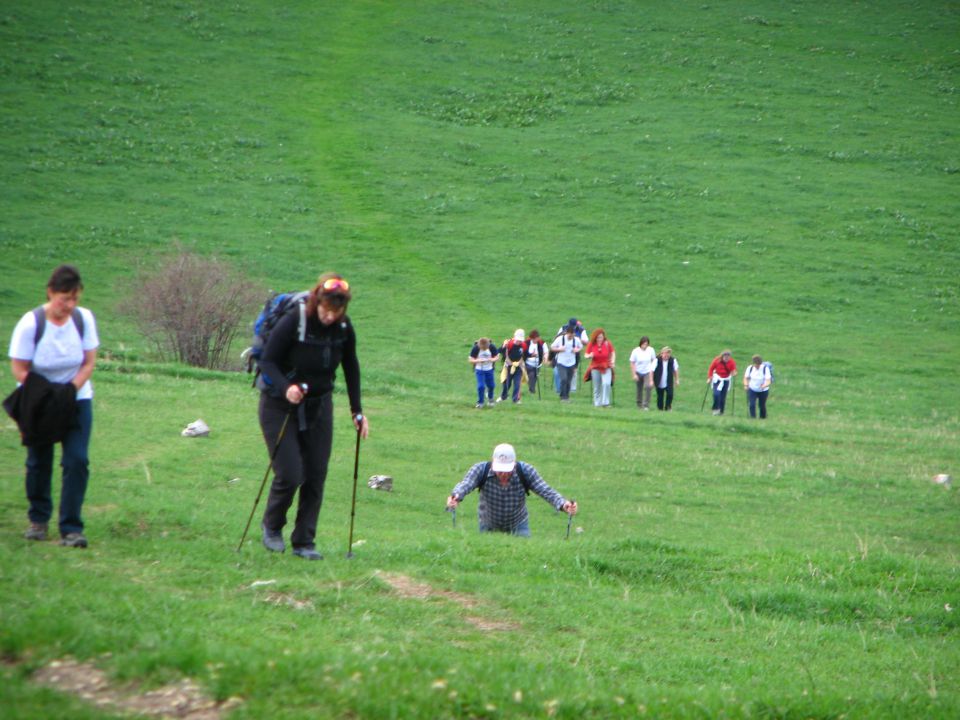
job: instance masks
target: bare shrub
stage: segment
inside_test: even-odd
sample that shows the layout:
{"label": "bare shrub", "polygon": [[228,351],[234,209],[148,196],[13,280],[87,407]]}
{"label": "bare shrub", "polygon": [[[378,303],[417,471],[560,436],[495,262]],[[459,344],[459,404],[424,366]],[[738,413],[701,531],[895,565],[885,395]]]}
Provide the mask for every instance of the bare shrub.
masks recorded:
{"label": "bare shrub", "polygon": [[134,319],[148,339],[155,344],[161,355],[193,366],[214,369],[225,369],[232,341],[246,321],[253,317],[265,293],[229,264],[216,258],[206,258],[178,247],[177,254],[161,263],[157,269],[141,273],[134,288],[120,310]]}

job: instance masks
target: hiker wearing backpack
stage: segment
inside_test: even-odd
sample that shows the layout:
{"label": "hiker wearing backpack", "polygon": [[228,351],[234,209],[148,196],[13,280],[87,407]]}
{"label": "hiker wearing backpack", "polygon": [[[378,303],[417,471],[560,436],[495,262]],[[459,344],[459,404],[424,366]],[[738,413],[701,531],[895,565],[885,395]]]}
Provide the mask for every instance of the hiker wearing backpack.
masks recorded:
{"label": "hiker wearing backpack", "polygon": [[540,389],[538,383],[539,379],[540,369],[548,360],[549,352],[537,329],[531,330],[524,355],[529,391],[531,394],[535,392],[540,393]]}
{"label": "hiker wearing backpack", "polygon": [[752,363],[747,369],[744,376],[744,385],[748,399],[749,414],[751,418],[756,418],[756,405],[759,403],[760,419],[767,419],[766,404],[773,378],[770,363],[764,363],[760,355],[753,355]]}
{"label": "hiker wearing backpack", "polygon": [[[61,265],[52,272],[46,288],[47,302],[24,315],[14,328],[9,351],[13,374],[19,386],[14,394],[18,399],[16,411],[23,442],[27,447],[26,480],[29,526],[24,535],[27,540],[45,541],[53,508],[51,493],[54,445],[60,442],[62,478],[58,523],[62,546],[87,548],[81,511],[89,479],[89,443],[91,434],[93,389],[90,380],[94,369],[99,341],[94,314],[78,305],[83,286],[78,270],[70,265]],[[56,404],[46,405],[44,395]]]}
{"label": "hiker wearing backpack", "polygon": [[725,401],[732,382],[737,373],[736,363],[732,357],[732,352],[728,349],[724,349],[721,354],[715,357],[708,368],[707,383],[712,386],[713,396],[712,415],[723,415],[725,408]]}
{"label": "hiker wearing backpack", "polygon": [[294,496],[298,494],[298,509],[290,541],[295,555],[308,560],[322,559],[315,547],[317,521],[322,502],[333,433],[333,391],[335,372],[338,366],[343,369],[354,427],[360,437],[368,437],[368,422],[361,409],[360,370],[356,352],[356,336],[346,310],[352,296],[349,283],[336,273],[325,273],[302,301],[294,302],[275,323],[265,341],[259,367],[263,381],[259,407],[259,419],[268,452],[276,451],[273,467],[275,473],[262,520],[263,544],[269,551],[282,552],[286,549],[282,533]]}
{"label": "hiker wearing backpack", "polygon": [[501,372],[502,389],[498,402],[505,401],[512,384],[512,401],[516,404],[520,404],[521,385],[526,376],[525,365],[523,361],[527,346],[524,329],[517,329],[512,339],[506,339],[500,349],[500,354],[504,363]]}
{"label": "hiker wearing backpack", "polygon": [[495,387],[494,370],[495,363],[499,356],[499,351],[489,338],[484,337],[477,340],[474,344],[467,360],[474,366],[478,399],[475,407],[479,409],[484,407],[484,391],[487,395],[487,406],[491,407],[494,403],[494,391]]}
{"label": "hiker wearing backpack", "polygon": [[558,511],[563,511],[572,516],[578,511],[577,503],[566,499],[546,483],[532,465],[517,461],[515,450],[512,445],[503,443],[495,447],[491,461],[474,464],[467,472],[461,482],[456,485],[447,499],[447,510],[455,510],[464,497],[474,490],[479,490],[480,496],[478,507],[479,530],[483,532],[498,531],[525,537],[530,537],[529,515],[526,505],[526,497],[532,491],[541,497]]}
{"label": "hiker wearing backpack", "polygon": [[560,380],[559,392],[561,402],[569,402],[572,382],[576,372],[576,363],[583,346],[582,342],[577,336],[577,327],[568,325],[560,335],[553,342],[550,349],[552,354],[556,359],[556,367]]}

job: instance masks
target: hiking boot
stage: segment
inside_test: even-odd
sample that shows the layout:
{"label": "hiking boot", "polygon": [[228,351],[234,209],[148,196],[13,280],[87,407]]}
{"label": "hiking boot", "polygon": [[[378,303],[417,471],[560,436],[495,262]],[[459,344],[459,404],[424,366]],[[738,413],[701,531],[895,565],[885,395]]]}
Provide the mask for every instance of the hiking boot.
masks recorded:
{"label": "hiking boot", "polygon": [[281,531],[270,531],[265,525],[262,525],[262,543],[267,550],[274,552],[281,553],[285,551],[285,545]]}
{"label": "hiking boot", "polygon": [[83,534],[78,532],[72,532],[63,536],[60,542],[61,546],[69,547],[84,548],[88,546],[87,540]]}
{"label": "hiking boot", "polygon": [[476,409],[482,409],[484,406],[484,404],[482,403],[477,403],[475,406]]}
{"label": "hiking boot", "polygon": [[293,550],[294,555],[303,559],[313,561],[322,560],[323,556],[316,549],[309,547],[298,547]]}
{"label": "hiking boot", "polygon": [[43,541],[47,539],[48,525],[45,523],[37,523],[31,522],[29,528],[24,533],[23,537],[28,540]]}

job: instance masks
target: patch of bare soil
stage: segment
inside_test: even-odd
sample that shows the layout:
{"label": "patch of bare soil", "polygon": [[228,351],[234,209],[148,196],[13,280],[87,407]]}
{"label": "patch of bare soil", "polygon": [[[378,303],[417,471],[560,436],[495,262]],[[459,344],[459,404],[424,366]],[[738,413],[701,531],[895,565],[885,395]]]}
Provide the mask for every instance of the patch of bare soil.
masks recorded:
{"label": "patch of bare soil", "polygon": [[[467,610],[477,610],[481,605],[480,601],[471,596],[447,590],[438,589],[426,583],[420,582],[402,574],[377,572],[377,575],[402,597],[423,600],[428,600],[432,598],[440,598],[448,600]],[[513,622],[488,619],[474,614],[467,614],[463,619],[483,631],[510,631],[520,629],[520,624]]]}
{"label": "patch of bare soil", "polygon": [[218,702],[207,697],[196,683],[188,679],[153,690],[138,693],[135,686],[118,687],[112,684],[104,672],[90,663],[82,663],[70,658],[52,662],[34,673],[32,679],[37,683],[61,692],[72,694],[96,706],[117,712],[137,714],[165,718],[182,718],[192,720],[217,720],[242,702],[237,698],[230,698],[223,702]]}

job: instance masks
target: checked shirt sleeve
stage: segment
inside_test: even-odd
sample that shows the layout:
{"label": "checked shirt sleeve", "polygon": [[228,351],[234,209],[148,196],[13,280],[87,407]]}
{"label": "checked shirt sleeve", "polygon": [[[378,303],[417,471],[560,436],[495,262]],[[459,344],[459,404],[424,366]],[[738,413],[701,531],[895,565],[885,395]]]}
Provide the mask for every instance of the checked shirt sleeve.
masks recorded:
{"label": "checked shirt sleeve", "polygon": [[482,470],[487,463],[477,463],[469,469],[462,480],[454,488],[450,494],[461,500],[468,494],[478,487],[481,477]]}
{"label": "checked shirt sleeve", "polygon": [[563,496],[547,484],[532,465],[523,463],[524,472],[528,480],[531,490],[541,497],[557,510],[561,510],[567,501]]}

